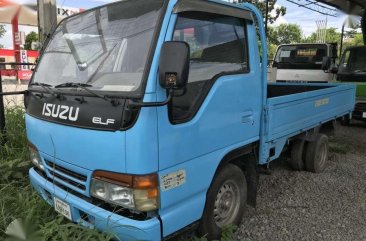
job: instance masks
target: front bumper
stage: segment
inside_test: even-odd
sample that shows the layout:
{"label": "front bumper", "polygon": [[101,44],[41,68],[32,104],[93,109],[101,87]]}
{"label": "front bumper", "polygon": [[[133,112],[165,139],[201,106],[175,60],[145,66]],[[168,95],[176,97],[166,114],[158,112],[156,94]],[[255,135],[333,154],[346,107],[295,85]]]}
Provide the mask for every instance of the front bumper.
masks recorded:
{"label": "front bumper", "polygon": [[[46,201],[53,206],[53,197],[57,197],[70,205],[72,216],[72,221],[74,222],[90,228],[95,228],[101,231],[110,233],[117,236],[120,239],[124,241],[133,241],[137,240],[142,241],[161,241],[161,235],[160,222],[157,217],[146,221],[138,221],[127,218],[98,207],[61,189],[45,179],[32,168],[29,172],[31,184],[42,197]],[[85,217],[85,215],[88,215],[88,220],[92,220],[92,223],[86,221],[81,217]]]}
{"label": "front bumper", "polygon": [[355,109],[353,113],[353,119],[361,120],[366,121],[366,100],[364,99],[359,99],[356,104]]}

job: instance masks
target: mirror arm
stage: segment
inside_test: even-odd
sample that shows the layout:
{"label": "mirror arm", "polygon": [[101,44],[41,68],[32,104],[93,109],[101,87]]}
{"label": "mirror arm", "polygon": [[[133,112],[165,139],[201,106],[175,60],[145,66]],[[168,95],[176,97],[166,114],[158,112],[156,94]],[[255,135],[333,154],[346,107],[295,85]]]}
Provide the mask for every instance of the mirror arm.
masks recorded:
{"label": "mirror arm", "polygon": [[167,105],[171,101],[173,97],[174,91],[173,89],[169,89],[169,93],[167,99],[165,101],[159,102],[139,102],[131,101],[128,103],[128,107],[132,109],[136,108],[149,107],[159,107]]}

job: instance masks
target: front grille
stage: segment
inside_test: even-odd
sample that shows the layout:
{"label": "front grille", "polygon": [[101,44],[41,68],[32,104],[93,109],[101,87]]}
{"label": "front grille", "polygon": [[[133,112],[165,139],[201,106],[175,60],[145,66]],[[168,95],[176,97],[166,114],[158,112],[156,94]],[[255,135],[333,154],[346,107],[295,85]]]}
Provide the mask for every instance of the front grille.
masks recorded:
{"label": "front grille", "polygon": [[87,181],[87,177],[85,176],[67,169],[60,166],[47,160],[46,159],[46,164],[54,170],[56,170],[74,178],[75,178],[83,182],[85,182]]}
{"label": "front grille", "polygon": [[77,190],[79,190],[83,192],[86,190],[86,186],[87,176],[78,173],[70,170],[54,163],[48,160],[45,160],[46,166],[51,180],[56,179],[63,182],[71,187],[73,187]]}
{"label": "front grille", "polygon": [[80,189],[85,190],[85,185],[81,184],[64,177],[64,176],[58,174],[50,170],[49,169],[49,173],[53,176],[67,183]]}
{"label": "front grille", "polygon": [[366,102],[359,102],[356,104],[355,111],[360,112],[366,112]]}

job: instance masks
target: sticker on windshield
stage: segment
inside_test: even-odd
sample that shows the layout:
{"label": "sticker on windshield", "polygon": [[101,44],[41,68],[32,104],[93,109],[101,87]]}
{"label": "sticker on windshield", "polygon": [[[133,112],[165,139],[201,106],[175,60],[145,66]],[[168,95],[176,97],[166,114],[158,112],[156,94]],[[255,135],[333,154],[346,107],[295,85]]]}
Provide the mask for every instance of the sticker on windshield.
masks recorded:
{"label": "sticker on windshield", "polygon": [[171,173],[166,174],[160,177],[161,182],[160,183],[161,189],[162,191],[166,191],[180,186],[186,183],[186,174],[185,170],[179,170],[179,171]]}
{"label": "sticker on windshield", "polygon": [[283,58],[289,58],[291,54],[291,51],[289,51],[283,50],[282,52],[281,50],[280,57]]}

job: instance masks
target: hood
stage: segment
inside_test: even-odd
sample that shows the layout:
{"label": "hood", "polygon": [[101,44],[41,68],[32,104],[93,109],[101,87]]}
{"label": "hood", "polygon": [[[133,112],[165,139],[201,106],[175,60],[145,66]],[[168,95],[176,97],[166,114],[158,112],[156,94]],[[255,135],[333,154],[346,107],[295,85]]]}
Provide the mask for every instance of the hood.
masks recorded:
{"label": "hood", "polygon": [[122,173],[126,173],[126,132],[122,131],[111,132],[107,131],[94,130],[78,128],[64,125],[57,124],[35,118],[27,114],[26,118],[27,134],[29,141],[37,147],[40,152],[60,161],[80,167],[92,171],[96,170],[117,171]]}

